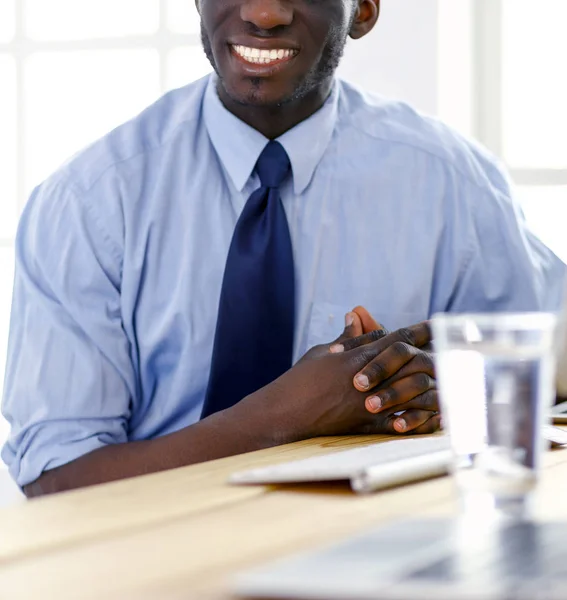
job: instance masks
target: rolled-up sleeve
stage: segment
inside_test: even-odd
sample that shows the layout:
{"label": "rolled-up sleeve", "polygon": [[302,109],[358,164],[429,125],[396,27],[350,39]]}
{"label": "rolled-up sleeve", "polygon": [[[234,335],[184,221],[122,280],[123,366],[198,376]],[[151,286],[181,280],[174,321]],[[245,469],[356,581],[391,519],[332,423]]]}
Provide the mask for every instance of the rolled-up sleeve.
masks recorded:
{"label": "rolled-up sleeve", "polygon": [[131,399],[134,392],[134,379],[128,341],[122,326],[120,297],[121,251],[108,235],[91,199],[60,178],[42,185],[32,195],[21,220],[16,243],[16,266],[6,373],[2,411],[12,427],[10,436],[2,451],[2,456],[16,482],[22,486],[34,481],[44,472],[69,462],[100,447],[126,441]]}

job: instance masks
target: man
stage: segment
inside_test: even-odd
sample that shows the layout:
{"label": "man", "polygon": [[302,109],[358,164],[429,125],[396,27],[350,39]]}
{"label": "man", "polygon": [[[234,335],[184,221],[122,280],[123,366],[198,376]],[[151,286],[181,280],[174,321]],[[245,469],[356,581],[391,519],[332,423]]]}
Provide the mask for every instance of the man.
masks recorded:
{"label": "man", "polygon": [[[13,429],[2,454],[13,476],[30,496],[165,469],[317,435],[361,432],[428,433],[440,426],[427,324],[415,325],[438,311],[533,310],[557,307],[563,265],[527,229],[503,175],[490,157],[435,121],[420,116],[405,105],[369,96],[333,77],[348,36],[357,40],[371,31],[379,18],[379,0],[200,0],[203,46],[217,74],[174,92],[76,157],[35,191],[22,217],[17,243],[16,275],[4,407]],[[346,312],[346,329],[333,345],[327,343],[339,334]],[[391,331],[404,328],[387,336],[370,314]]]}

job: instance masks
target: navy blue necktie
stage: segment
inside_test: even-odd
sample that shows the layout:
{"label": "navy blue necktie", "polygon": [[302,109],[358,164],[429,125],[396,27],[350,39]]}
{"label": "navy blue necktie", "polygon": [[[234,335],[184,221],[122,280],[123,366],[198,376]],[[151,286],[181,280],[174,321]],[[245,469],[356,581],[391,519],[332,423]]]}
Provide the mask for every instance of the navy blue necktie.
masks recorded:
{"label": "navy blue necktie", "polygon": [[295,285],[292,247],[288,224],[278,189],[290,171],[290,161],[283,147],[277,142],[271,141],[266,145],[255,167],[262,186],[250,196],[236,225],[228,255],[223,279],[209,382],[201,418],[232,406],[246,396],[269,384],[291,367],[295,310]]}

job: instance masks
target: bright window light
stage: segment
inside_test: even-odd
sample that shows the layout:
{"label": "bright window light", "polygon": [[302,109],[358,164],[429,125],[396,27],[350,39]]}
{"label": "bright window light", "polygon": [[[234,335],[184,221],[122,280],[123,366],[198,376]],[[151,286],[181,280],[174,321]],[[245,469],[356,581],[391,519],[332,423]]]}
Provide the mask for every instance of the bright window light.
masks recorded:
{"label": "bright window light", "polygon": [[197,34],[200,30],[200,19],[196,9],[194,1],[190,0],[167,0],[167,24],[169,29],[173,32],[183,34]]}
{"label": "bright window light", "polygon": [[212,67],[200,46],[179,47],[171,52],[168,58],[167,69],[167,86],[169,89],[181,87],[204,76],[212,71]]}
{"label": "bright window light", "polygon": [[96,38],[121,37],[131,35],[155,34],[159,25],[159,0],[27,0],[25,4],[24,23],[26,34],[33,40],[80,40]]}
{"label": "bright window light", "polygon": [[0,210],[0,239],[10,239],[15,233],[17,214],[17,140],[16,85],[16,68],[14,59],[9,54],[0,54],[0,80],[2,88],[0,95]]}
{"label": "bright window light", "polygon": [[517,188],[516,195],[522,205],[526,219],[534,233],[555,252],[558,257],[567,263],[567,236],[565,236],[565,224],[567,220],[567,186],[522,186]]}
{"label": "bright window light", "polygon": [[503,143],[504,157],[511,166],[517,168],[530,168],[567,169],[567,78],[566,74],[567,38],[565,31],[567,20],[567,2],[562,0],[503,0],[503,28],[502,39],[503,61],[502,69],[503,79]]}
{"label": "bright window light", "polygon": [[15,34],[15,0],[0,0],[0,43],[7,43],[11,41]]}
{"label": "bright window light", "polygon": [[108,50],[38,53],[30,58],[25,70],[25,105],[27,123],[25,139],[28,159],[26,183],[28,192],[74,153],[123,122],[131,118],[158,98],[160,94],[159,69],[159,54],[153,49],[134,50]]}
{"label": "bright window light", "polygon": [[[12,294],[12,284],[14,276],[14,252],[12,248],[6,247],[0,247],[0,353],[0,394],[2,393],[4,380],[4,370],[5,366],[8,337],[10,306]],[[0,417],[0,443],[3,443],[7,436],[8,432],[8,427],[6,421]]]}

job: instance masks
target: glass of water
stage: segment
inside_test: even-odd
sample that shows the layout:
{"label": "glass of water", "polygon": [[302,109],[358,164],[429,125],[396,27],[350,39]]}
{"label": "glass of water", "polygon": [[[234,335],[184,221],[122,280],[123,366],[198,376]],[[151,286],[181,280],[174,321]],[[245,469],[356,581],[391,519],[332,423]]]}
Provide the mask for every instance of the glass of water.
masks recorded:
{"label": "glass of water", "polygon": [[496,313],[486,314],[436,315],[432,321],[437,377],[444,425],[450,436],[454,456],[453,473],[465,516],[482,513],[483,518],[507,516],[518,519],[529,518],[538,476],[539,465],[545,445],[542,429],[554,399],[554,383],[555,365],[554,346],[557,317],[550,313]]}

